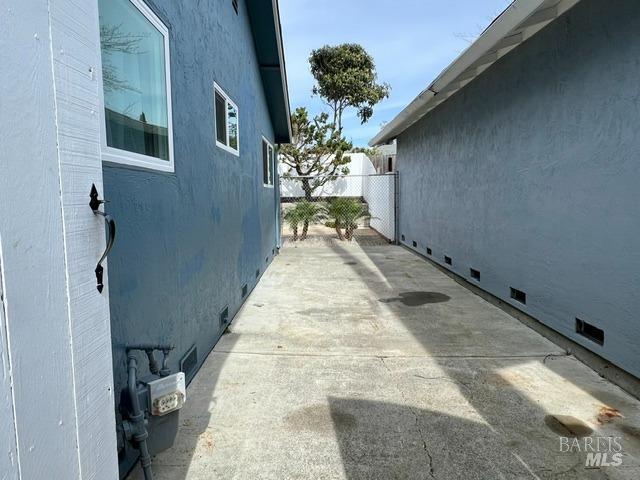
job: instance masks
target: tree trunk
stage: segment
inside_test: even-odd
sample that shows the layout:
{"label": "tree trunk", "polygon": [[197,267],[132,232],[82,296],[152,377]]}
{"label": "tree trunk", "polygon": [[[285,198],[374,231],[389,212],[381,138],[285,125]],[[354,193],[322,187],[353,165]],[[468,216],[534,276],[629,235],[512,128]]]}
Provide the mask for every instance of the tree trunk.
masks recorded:
{"label": "tree trunk", "polygon": [[305,200],[310,201],[312,201],[312,190],[309,178],[304,177],[302,179],[301,178],[302,186],[305,196]]}
{"label": "tree trunk", "polygon": [[297,225],[293,227],[292,226],[293,236],[293,241],[297,241],[298,239],[298,229]]}
{"label": "tree trunk", "polygon": [[344,240],[344,238],[339,223],[336,222],[335,227],[336,232],[338,236],[339,240]]}
{"label": "tree trunk", "polygon": [[355,230],[354,225],[350,225],[345,228],[345,238],[349,241],[351,241],[353,239],[353,235],[354,231]]}
{"label": "tree trunk", "polygon": [[307,220],[305,220],[303,226],[302,234],[300,240],[305,240],[307,237],[309,225],[309,221]]}

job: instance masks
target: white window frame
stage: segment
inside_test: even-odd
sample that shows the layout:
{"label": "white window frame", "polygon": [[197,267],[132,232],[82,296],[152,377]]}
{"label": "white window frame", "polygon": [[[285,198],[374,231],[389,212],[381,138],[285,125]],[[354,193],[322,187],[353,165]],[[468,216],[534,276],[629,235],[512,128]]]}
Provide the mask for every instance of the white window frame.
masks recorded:
{"label": "white window frame", "polygon": [[171,87],[170,65],[169,32],[166,26],[146,4],[143,0],[129,0],[162,35],[164,39],[165,73],[166,93],[167,97],[168,147],[169,159],[165,160],[158,158],[108,146],[107,144],[104,91],[102,71],[99,76],[99,84],[101,91],[100,99],[101,119],[101,156],[103,162],[137,167],[150,170],[173,173],[175,169],[174,164],[174,154]]}
{"label": "white window frame", "polygon": [[[214,134],[216,141],[216,145],[224,150],[233,154],[239,158],[240,140],[240,112],[237,105],[215,81],[214,83]],[[215,94],[216,92],[222,96],[225,100],[225,107],[226,137],[227,144],[220,142],[217,137],[217,120]],[[237,113],[237,141],[238,149],[236,150],[228,145],[230,136],[229,134],[228,113],[228,105],[234,107]]]}
{"label": "white window frame", "polygon": [[[271,161],[268,165],[270,173],[271,183],[272,184],[264,183],[264,171],[262,172],[263,178],[263,186],[267,188],[274,188],[274,180],[275,158],[275,150],[274,146],[266,137],[262,136],[261,149],[261,157],[263,152],[262,147],[262,143],[266,143],[268,147],[272,152]],[[264,169],[264,162],[263,167]],[[267,156],[268,158],[268,153]]]}

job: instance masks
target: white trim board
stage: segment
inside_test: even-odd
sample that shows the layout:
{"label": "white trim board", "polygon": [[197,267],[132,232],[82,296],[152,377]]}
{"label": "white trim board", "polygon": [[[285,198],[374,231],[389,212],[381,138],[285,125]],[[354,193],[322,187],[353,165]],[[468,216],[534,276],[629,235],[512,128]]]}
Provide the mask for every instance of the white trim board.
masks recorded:
{"label": "white trim board", "polygon": [[16,480],[20,478],[20,463],[17,440],[17,420],[15,416],[13,388],[12,368],[9,353],[9,342],[5,311],[4,280],[2,250],[2,236],[0,231],[0,443],[5,451],[5,455],[0,455],[0,472],[3,472],[3,479],[10,480]]}
{"label": "white trim board", "polygon": [[[0,118],[2,169],[0,176],[0,231],[3,243],[2,262],[4,314],[2,348],[10,370],[13,401],[15,449],[8,472],[0,465],[0,476],[9,478],[118,479],[108,289],[102,296],[97,292],[94,268],[105,246],[104,220],[93,215],[88,203],[92,183],[102,192],[102,165],[100,157],[99,82],[94,72],[100,71],[100,57],[97,1],[56,0],[12,2],[10,15],[0,15],[0,47],[4,53],[0,79],[3,102]],[[5,401],[0,400],[0,418],[8,414]],[[11,453],[10,440],[4,451],[8,457]],[[0,383],[0,397],[7,391]]]}
{"label": "white trim board", "polygon": [[96,289],[95,266],[105,248],[105,231],[103,218],[94,214],[88,206],[88,193],[94,183],[103,198],[100,122],[94,113],[101,105],[101,77],[84,73],[101,71],[101,61],[98,7],[96,0],[84,3],[81,9],[75,0],[50,0],[50,17],[59,165],[68,297],[69,335],[71,340],[77,425],[78,455],[81,478],[86,479],[118,477],[109,301],[108,268],[105,272],[105,289],[101,295]]}

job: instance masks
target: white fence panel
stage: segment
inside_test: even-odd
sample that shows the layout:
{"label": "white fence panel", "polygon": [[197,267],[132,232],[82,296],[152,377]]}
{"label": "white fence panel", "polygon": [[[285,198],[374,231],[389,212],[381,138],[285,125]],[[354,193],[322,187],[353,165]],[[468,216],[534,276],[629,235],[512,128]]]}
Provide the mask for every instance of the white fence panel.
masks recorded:
{"label": "white fence panel", "polygon": [[371,215],[370,226],[391,241],[395,240],[395,174],[384,174],[382,175],[372,175],[363,177],[363,198],[368,204]]}

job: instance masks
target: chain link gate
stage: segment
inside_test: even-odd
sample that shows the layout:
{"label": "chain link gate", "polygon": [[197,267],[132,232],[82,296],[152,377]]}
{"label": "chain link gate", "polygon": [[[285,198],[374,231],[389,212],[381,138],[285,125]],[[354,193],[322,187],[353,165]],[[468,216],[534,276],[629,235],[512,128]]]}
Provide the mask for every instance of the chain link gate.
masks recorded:
{"label": "chain link gate", "polygon": [[383,245],[396,242],[397,175],[393,173],[383,174],[325,176],[304,177],[300,175],[280,178],[281,213],[281,237],[283,246],[337,242],[356,243],[363,245]]}

